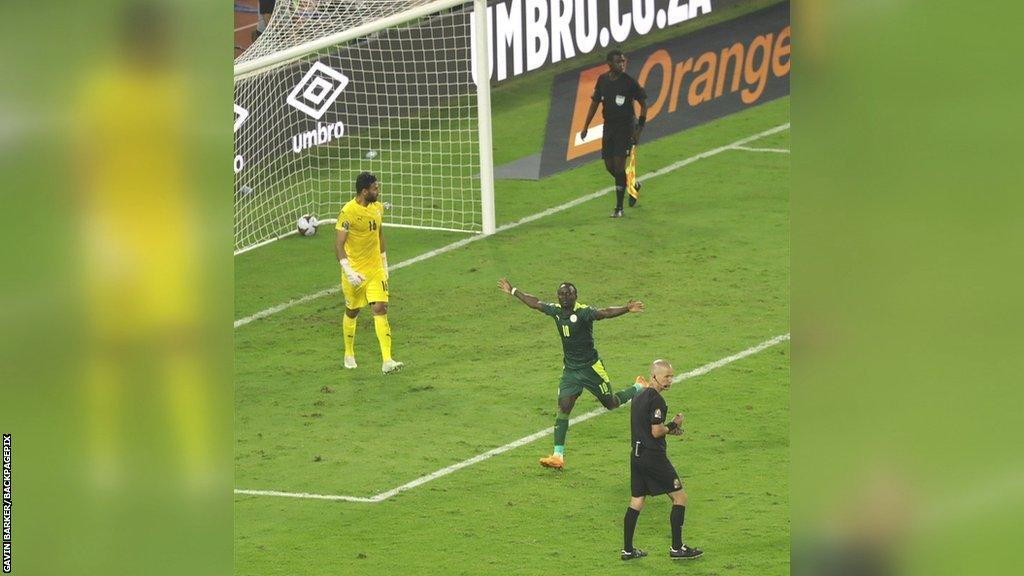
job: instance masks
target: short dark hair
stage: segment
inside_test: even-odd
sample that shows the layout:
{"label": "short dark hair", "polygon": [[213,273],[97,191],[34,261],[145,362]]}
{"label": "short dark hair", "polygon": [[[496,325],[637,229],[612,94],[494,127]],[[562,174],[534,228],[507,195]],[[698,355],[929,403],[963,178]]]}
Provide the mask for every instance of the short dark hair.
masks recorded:
{"label": "short dark hair", "polygon": [[624,56],[624,54],[621,50],[617,49],[612,49],[614,50],[609,51],[606,57],[606,62],[610,63],[617,56]]}
{"label": "short dark hair", "polygon": [[355,182],[357,195],[363,190],[368,188],[379,179],[371,172],[364,171],[358,175]]}
{"label": "short dark hair", "polygon": [[574,293],[578,293],[578,291],[574,284],[570,282],[563,282],[559,287],[560,289],[562,286],[571,287]]}

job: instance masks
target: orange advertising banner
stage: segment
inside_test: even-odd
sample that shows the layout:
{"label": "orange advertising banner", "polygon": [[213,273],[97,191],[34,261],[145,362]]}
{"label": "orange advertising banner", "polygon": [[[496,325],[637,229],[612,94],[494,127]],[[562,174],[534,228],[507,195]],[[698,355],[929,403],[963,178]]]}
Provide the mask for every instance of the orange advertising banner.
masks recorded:
{"label": "orange advertising banner", "polygon": [[[789,94],[789,81],[791,50],[790,5],[786,2],[628,54],[628,72],[644,87],[648,95],[647,123],[641,141],[657,139]],[[580,136],[598,77],[609,69],[604,63],[558,75],[554,82],[540,169],[541,178],[599,157],[604,120],[600,108],[591,123],[585,140]]]}

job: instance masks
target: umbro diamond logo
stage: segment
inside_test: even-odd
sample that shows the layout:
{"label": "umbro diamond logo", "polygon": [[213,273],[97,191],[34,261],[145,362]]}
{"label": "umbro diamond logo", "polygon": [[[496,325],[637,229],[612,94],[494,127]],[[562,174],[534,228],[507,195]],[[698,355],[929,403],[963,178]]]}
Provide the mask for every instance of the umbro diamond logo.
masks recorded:
{"label": "umbro diamond logo", "polygon": [[319,120],[336,100],[349,83],[349,79],[345,74],[317,61],[310,68],[299,83],[293,89],[286,99],[288,104],[315,119]]}

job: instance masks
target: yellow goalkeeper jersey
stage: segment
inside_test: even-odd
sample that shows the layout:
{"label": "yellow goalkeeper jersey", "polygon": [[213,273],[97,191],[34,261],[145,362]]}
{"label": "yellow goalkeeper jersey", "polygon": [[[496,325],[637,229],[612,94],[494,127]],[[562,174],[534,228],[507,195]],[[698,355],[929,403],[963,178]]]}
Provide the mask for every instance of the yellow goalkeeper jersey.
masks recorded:
{"label": "yellow goalkeeper jersey", "polygon": [[200,207],[196,204],[188,167],[187,119],[191,114],[185,82],[174,70],[159,68],[139,68],[114,61],[89,76],[80,89],[75,105],[77,160],[81,168],[77,191],[83,199],[82,235],[78,242],[79,256],[86,264],[86,280],[83,285],[91,300],[90,310],[97,330],[138,335],[139,330],[194,322],[199,312],[198,234],[196,220]]}
{"label": "yellow goalkeeper jersey", "polygon": [[336,230],[347,230],[348,234],[345,243],[345,252],[352,267],[358,272],[365,275],[383,270],[380,254],[380,229],[382,224],[383,208],[381,202],[373,202],[364,207],[359,204],[355,198],[344,205],[339,215],[336,226]]}

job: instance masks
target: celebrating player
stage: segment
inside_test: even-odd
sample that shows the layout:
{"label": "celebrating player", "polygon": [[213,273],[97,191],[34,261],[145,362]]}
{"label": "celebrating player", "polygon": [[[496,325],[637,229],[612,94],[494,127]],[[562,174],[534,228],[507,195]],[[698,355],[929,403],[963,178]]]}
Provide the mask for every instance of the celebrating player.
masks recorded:
{"label": "celebrating player", "polygon": [[703,555],[702,550],[685,546],[682,541],[682,533],[687,497],[677,473],[667,457],[665,435],[682,435],[683,414],[677,414],[674,419],[666,424],[667,406],[661,392],[670,388],[673,382],[673,369],[670,363],[664,360],[655,360],[650,369],[651,383],[634,398],[631,408],[631,499],[624,518],[624,546],[620,556],[623,561],[644,557],[648,553],[634,547],[632,542],[637,520],[648,495],[668,494],[673,503],[670,518],[672,545],[668,555],[673,559],[690,559]]}
{"label": "celebrating player", "polygon": [[641,312],[644,306],[642,302],[630,300],[626,306],[595,309],[577,302],[577,289],[572,283],[562,283],[557,290],[559,305],[539,302],[538,298],[514,288],[507,279],[503,278],[498,282],[501,290],[515,297],[528,306],[554,318],[563,346],[564,364],[558,395],[558,409],[554,429],[554,451],[551,456],[540,459],[540,464],[545,467],[560,469],[564,468],[564,450],[570,415],[576,401],[584,389],[590,390],[606,409],[611,410],[633,398],[643,386],[638,383],[616,393],[612,392],[608,375],[594,346],[592,329],[594,321],[620,316],[629,312]]}
{"label": "celebrating player", "polygon": [[368,172],[361,172],[356,179],[356,196],[343,206],[336,223],[336,254],[342,269],[341,281],[346,309],[343,319],[344,344],[345,350],[344,365],[346,369],[357,369],[354,350],[354,341],[357,324],[357,317],[361,309],[369,303],[373,311],[375,330],[380,345],[383,374],[389,374],[400,370],[405,364],[393,360],[391,354],[391,331],[387,316],[389,295],[386,247],[382,229],[383,206],[378,202],[380,186],[376,176]]}
{"label": "celebrating player", "polygon": [[[608,72],[599,77],[593,94],[591,103],[580,136],[584,139],[599,104],[603,105],[602,111],[604,119],[602,138],[602,156],[606,169],[614,177],[616,194],[616,207],[612,214],[613,218],[623,217],[623,204],[626,188],[626,159],[631,149],[638,141],[646,122],[647,104],[647,94],[637,81],[625,72],[627,60],[621,50],[611,50],[607,56]],[[638,121],[634,113],[634,101],[640,102],[641,109]],[[630,200],[631,207],[635,204],[635,200],[631,195]]]}

